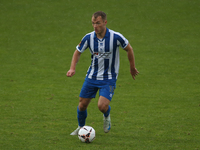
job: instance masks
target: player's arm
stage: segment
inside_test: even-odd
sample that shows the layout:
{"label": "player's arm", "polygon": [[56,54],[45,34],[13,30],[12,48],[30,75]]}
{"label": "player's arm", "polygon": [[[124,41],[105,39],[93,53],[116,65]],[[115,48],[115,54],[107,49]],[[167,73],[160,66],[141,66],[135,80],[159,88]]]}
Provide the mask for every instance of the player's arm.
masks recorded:
{"label": "player's arm", "polygon": [[139,73],[135,67],[135,62],[134,53],[132,48],[130,44],[129,44],[123,49],[127,52],[128,60],[129,58],[130,68],[130,72],[133,78],[134,80],[135,78],[135,76],[139,74],[137,73]]}
{"label": "player's arm", "polygon": [[77,50],[75,50],[75,51],[72,58],[70,69],[67,73],[66,75],[69,77],[73,77],[71,76],[75,75],[75,71],[76,65],[78,62],[80,58],[81,52],[80,52]]}

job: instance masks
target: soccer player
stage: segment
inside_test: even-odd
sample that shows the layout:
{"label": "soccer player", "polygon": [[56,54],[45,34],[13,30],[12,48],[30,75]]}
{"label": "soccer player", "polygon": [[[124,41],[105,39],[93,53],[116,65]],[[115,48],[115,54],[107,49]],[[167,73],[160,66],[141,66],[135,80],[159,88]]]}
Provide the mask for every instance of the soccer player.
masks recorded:
{"label": "soccer player", "polygon": [[113,96],[116,85],[119,69],[119,46],[127,52],[128,59],[130,63],[130,72],[133,78],[139,73],[135,67],[135,63],[133,50],[127,39],[123,35],[119,33],[109,29],[106,27],[107,21],[107,17],[105,13],[101,11],[97,11],[92,16],[92,24],[94,31],[85,35],[82,39],[79,45],[76,46],[76,49],[73,55],[70,68],[66,75],[69,77],[75,76],[75,71],[76,65],[82,53],[88,48],[89,48],[91,55],[91,60],[92,58],[91,64],[89,68],[79,96],[79,104],[77,108],[78,128],[69,135],[77,135],[80,128],[85,125],[85,121],[87,116],[87,108],[92,98],[95,98],[97,92],[99,89],[99,93],[98,108],[103,114],[104,125],[103,126],[105,134],[111,129],[111,125],[110,110],[111,110],[110,103]]}

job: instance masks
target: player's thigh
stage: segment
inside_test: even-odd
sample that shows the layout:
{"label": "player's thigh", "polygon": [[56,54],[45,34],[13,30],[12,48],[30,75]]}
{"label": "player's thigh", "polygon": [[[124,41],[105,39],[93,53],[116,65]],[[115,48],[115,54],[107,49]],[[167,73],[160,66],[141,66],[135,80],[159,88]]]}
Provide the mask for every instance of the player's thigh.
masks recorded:
{"label": "player's thigh", "polygon": [[108,106],[110,104],[110,100],[105,97],[101,96],[100,96],[98,101],[98,105],[104,105]]}
{"label": "player's thigh", "polygon": [[100,96],[98,102],[98,106],[99,110],[103,112],[104,114],[106,112],[110,103],[110,100],[103,96]]}

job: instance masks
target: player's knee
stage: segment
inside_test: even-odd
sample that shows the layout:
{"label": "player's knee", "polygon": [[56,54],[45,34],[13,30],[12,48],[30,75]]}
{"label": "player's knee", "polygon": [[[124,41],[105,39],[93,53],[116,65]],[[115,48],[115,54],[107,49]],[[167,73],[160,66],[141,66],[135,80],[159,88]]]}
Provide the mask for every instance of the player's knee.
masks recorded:
{"label": "player's knee", "polygon": [[85,111],[87,109],[89,102],[90,101],[80,98],[79,101],[79,110],[81,111]]}
{"label": "player's knee", "polygon": [[107,105],[102,104],[98,104],[98,107],[101,112],[104,113],[107,111],[108,107]]}
{"label": "player's knee", "polygon": [[79,110],[81,111],[85,111],[87,108],[87,106],[83,104],[79,103]]}

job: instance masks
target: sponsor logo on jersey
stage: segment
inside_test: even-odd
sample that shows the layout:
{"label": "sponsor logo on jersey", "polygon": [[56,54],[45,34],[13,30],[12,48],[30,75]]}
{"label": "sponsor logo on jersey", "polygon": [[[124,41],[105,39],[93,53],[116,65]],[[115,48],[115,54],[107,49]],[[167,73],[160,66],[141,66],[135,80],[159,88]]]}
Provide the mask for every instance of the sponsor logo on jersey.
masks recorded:
{"label": "sponsor logo on jersey", "polygon": [[94,52],[93,54],[96,58],[100,58],[109,59],[110,57],[111,52],[103,52],[105,53],[98,52]]}

